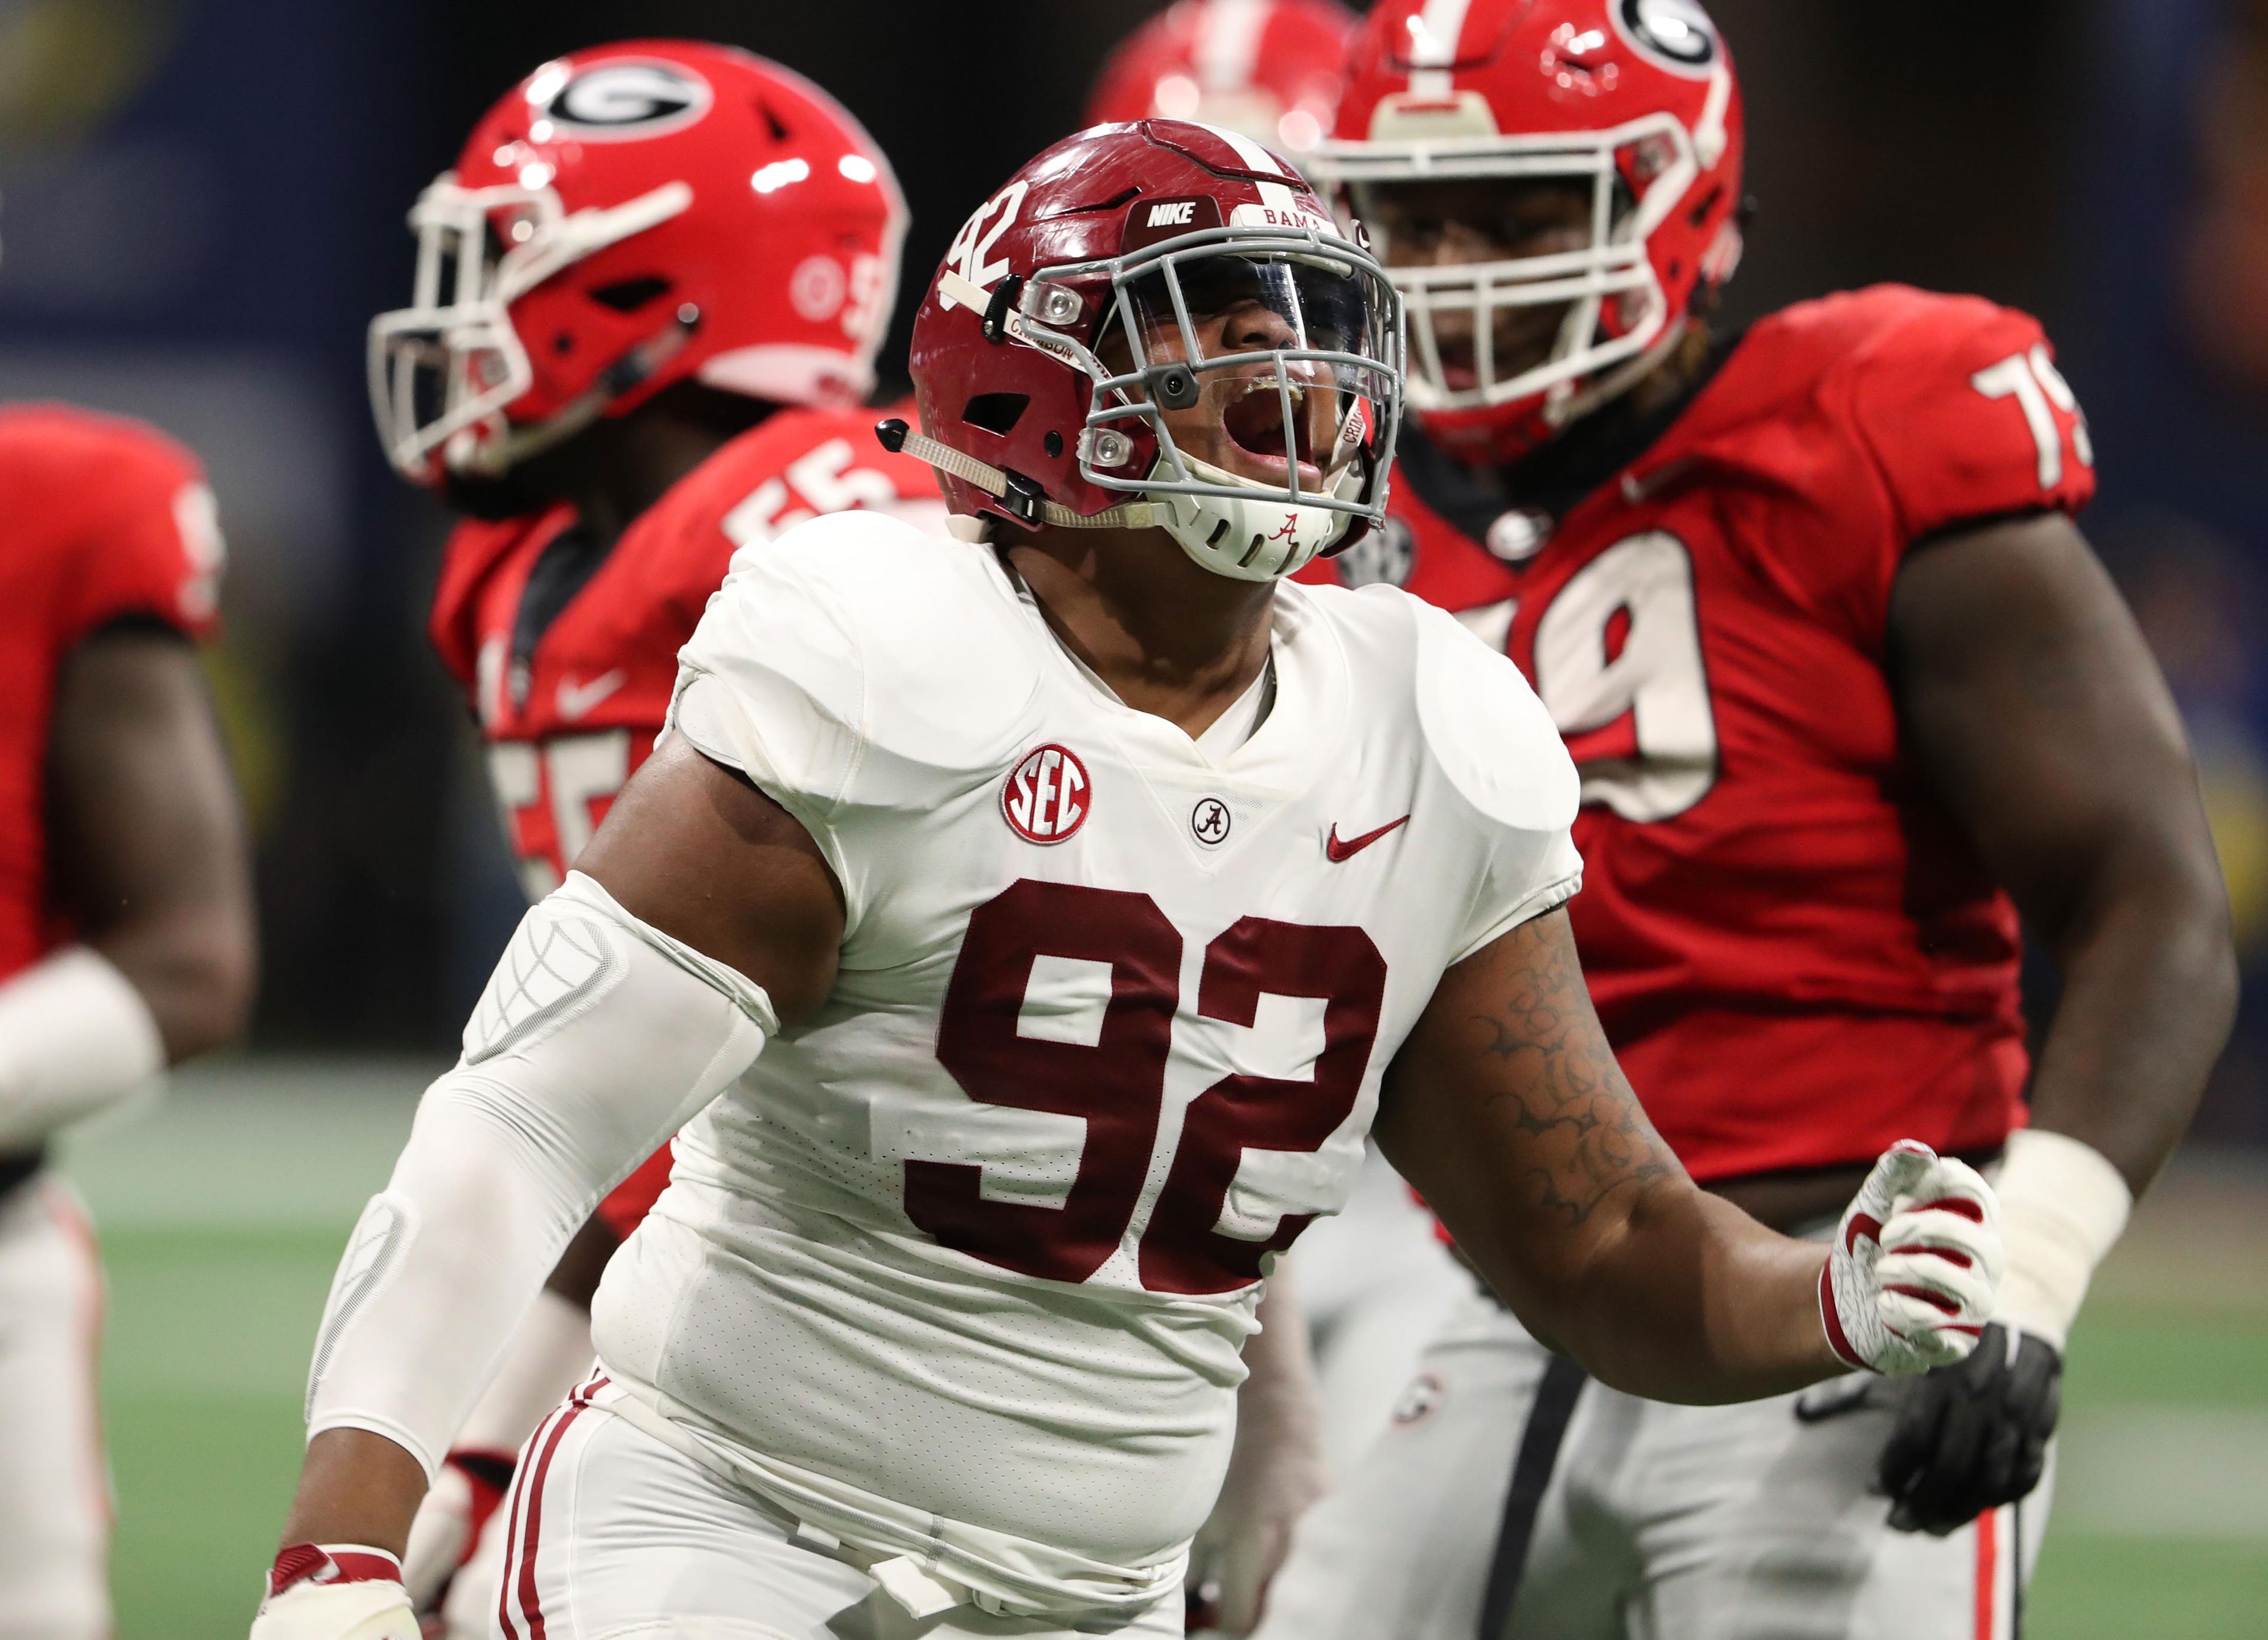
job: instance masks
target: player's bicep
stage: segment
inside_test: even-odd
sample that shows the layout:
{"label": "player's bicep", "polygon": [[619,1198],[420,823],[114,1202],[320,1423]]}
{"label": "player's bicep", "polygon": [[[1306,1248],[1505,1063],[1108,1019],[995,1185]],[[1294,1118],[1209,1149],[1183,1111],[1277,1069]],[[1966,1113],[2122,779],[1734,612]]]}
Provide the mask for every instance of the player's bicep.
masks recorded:
{"label": "player's bicep", "polygon": [[1947,533],[1912,550],[1894,586],[1890,613],[1892,674],[1909,750],[1937,796],[1966,826],[1987,864],[2048,932],[2080,908],[2070,901],[2095,879],[2092,867],[2124,850],[2170,862],[2213,858],[2189,748],[2171,695],[2130,612],[2075,526],[2062,514],[2048,513]]}
{"label": "player's bicep", "polygon": [[48,774],[58,891],[81,935],[119,967],[144,996],[174,1059],[209,1048],[235,1033],[250,1003],[254,940],[246,844],[232,775],[195,651],[187,640],[151,621],[114,624],[76,645],[63,666],[53,715]]}
{"label": "player's bicep", "polygon": [[1593,1253],[1618,1235],[1632,1204],[1655,1181],[1683,1176],[1678,1163],[1653,1129],[1615,1061],[1589,1000],[1565,913],[1558,909],[1522,923],[1447,971],[1389,1070],[1376,1131],[1382,1150],[1432,1207],[1493,1286],[1533,1325],[1546,1328],[1571,1300]]}
{"label": "player's bicep", "polygon": [[576,866],[599,882],[626,911],[762,986],[784,1019],[801,1019],[815,1009],[832,988],[844,923],[843,894],[817,844],[801,824],[740,775],[710,759],[680,735],[669,735],[627,784]]}

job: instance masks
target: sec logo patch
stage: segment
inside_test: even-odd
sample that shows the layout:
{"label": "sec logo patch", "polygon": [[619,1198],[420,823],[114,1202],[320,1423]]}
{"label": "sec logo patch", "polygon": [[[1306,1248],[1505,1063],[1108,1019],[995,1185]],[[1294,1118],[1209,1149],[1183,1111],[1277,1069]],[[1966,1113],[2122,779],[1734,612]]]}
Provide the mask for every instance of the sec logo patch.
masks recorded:
{"label": "sec logo patch", "polygon": [[1034,844],[1050,845],[1067,841],[1084,823],[1091,809],[1091,784],[1084,764],[1072,751],[1051,743],[1030,752],[1010,774],[1002,790],[1003,815],[1015,834]]}

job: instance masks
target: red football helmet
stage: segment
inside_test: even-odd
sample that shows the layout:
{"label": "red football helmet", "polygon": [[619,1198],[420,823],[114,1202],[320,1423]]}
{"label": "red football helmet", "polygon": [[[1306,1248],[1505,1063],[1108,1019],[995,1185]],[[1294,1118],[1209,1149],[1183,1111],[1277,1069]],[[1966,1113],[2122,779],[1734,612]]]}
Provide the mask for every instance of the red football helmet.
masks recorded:
{"label": "red football helmet", "polygon": [[[1355,45],[1334,135],[1310,163],[1372,226],[1382,258],[1395,263],[1381,195],[1396,185],[1500,178],[1508,188],[1541,180],[1578,187],[1590,195],[1588,246],[1578,251],[1451,265],[1446,261],[1391,268],[1410,312],[1415,355],[1410,406],[1434,438],[1469,459],[1513,460],[1641,378],[1678,340],[1698,293],[1728,279],[1739,261],[1742,115],[1730,54],[1697,0],[1381,0]],[[1499,375],[1493,337],[1506,309],[1565,307],[1547,357]],[[1454,314],[1469,328],[1469,356],[1445,367],[1436,314]]]}
{"label": "red football helmet", "polygon": [[1309,151],[1329,133],[1340,93],[1342,64],[1359,24],[1353,14],[1331,0],[1181,0],[1130,35],[1108,58],[1089,99],[1088,125],[1160,117],[1196,121],[1231,129],[1291,155]]}
{"label": "red football helmet", "polygon": [[493,474],[605,415],[621,415],[680,379],[784,403],[857,403],[872,387],[873,357],[893,305],[906,212],[890,165],[857,121],[821,89],[784,68],[737,49],[689,41],[645,40],[590,48],[541,65],[477,123],[456,165],[423,191],[409,218],[420,240],[413,305],[376,318],[370,331],[371,389],[382,439],[395,467],[419,482],[437,480],[437,456],[453,470]]}
{"label": "red football helmet", "polygon": [[1292,166],[1243,135],[1197,123],[1155,120],[1095,128],[1053,145],[1012,178],[961,227],[917,316],[909,359],[924,437],[886,423],[886,436],[939,469],[954,513],[1061,527],[1167,528],[1205,567],[1238,578],[1270,580],[1354,539],[1381,518],[1401,395],[1400,303],[1376,260],[1339,228]]}

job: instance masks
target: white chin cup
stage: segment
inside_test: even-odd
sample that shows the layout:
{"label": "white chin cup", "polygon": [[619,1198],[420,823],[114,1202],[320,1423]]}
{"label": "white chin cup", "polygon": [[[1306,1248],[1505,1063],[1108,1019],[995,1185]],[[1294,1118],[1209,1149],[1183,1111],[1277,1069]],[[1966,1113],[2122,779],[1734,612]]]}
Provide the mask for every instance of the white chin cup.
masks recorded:
{"label": "white chin cup", "polygon": [[[1161,491],[1149,492],[1162,524],[1198,565],[1227,577],[1253,582],[1270,582],[1293,573],[1337,541],[1355,520],[1352,513],[1321,506],[1289,503],[1279,489],[1258,485],[1218,467],[1183,455],[1181,460],[1189,477],[1204,482],[1252,490],[1248,496],[1197,496]],[[1152,478],[1169,475],[1163,460]]]}

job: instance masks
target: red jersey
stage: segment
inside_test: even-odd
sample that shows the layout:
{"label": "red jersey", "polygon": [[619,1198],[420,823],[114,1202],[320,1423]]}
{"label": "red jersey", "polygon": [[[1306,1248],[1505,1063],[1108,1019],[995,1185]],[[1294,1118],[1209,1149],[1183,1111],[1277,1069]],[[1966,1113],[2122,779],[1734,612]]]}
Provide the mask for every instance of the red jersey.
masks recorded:
{"label": "red jersey", "polygon": [[194,637],[205,636],[214,621],[224,551],[212,496],[195,458],[171,438],[139,423],[55,403],[0,408],[0,982],[32,965],[70,937],[48,883],[45,783],[55,695],[63,660],[75,646],[109,622],[133,617],[153,619]]}
{"label": "red jersey", "polygon": [[1905,758],[1884,657],[1889,594],[1905,551],[1933,533],[1997,516],[2083,506],[2095,484],[2086,425],[2034,320],[1982,300],[1885,285],[1794,306],[1761,321],[1719,352],[1713,372],[1659,428],[1636,427],[1586,455],[1580,427],[1550,458],[1572,482],[1563,497],[1511,499],[1418,442],[1405,445],[1392,496],[1395,518],[1369,558],[1511,653],[1553,715],[1582,774],[1584,807],[1574,833],[1587,867],[1571,916],[1594,1002],[1620,1061],[1666,1138],[1700,1179],[1861,1161],[1909,1135],[1950,1151],[1992,1149],[2018,1121],[2028,1065],[2018,998],[2019,919],[1959,828]]}
{"label": "red jersey", "polygon": [[867,506],[893,510],[942,529],[944,511],[931,469],[878,445],[870,412],[784,408],[719,449],[631,523],[608,551],[580,531],[571,506],[501,523],[466,522],[450,538],[430,632],[445,664],[465,689],[489,745],[493,788],[531,900],[556,887],[659,732],[676,680],[677,658],[738,546],[770,538],[814,515]]}
{"label": "red jersey", "polygon": [[[446,665],[465,689],[488,743],[491,783],[527,895],[538,900],[556,886],[660,732],[676,680],[678,656],[739,546],[771,538],[817,514],[865,507],[885,509],[941,530],[946,512],[930,468],[879,445],[871,412],[784,408],[716,452],[631,523],[608,551],[583,533],[570,505],[504,523],[466,522],[451,535],[431,620],[431,635]],[[670,1152],[666,1145],[607,1197],[599,1212],[619,1239],[637,1225],[668,1180]]]}

